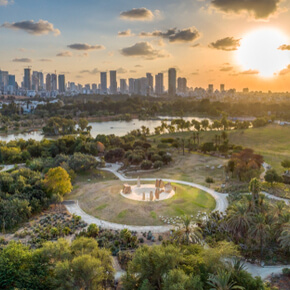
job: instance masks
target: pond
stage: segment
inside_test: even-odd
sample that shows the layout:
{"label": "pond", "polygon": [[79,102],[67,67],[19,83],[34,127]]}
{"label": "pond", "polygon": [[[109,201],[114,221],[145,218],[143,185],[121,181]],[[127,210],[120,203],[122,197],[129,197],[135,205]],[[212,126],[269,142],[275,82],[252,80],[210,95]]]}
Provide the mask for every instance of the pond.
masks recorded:
{"label": "pond", "polygon": [[[176,118],[170,117],[159,117],[159,120],[142,120],[134,119],[130,121],[118,121],[96,122],[92,122],[88,124],[92,126],[91,135],[95,138],[99,134],[103,134],[107,135],[114,134],[117,136],[123,136],[132,130],[139,129],[143,126],[149,128],[151,133],[155,131],[153,129],[161,125],[161,121],[166,119],[171,120]],[[33,139],[40,142],[44,137],[41,130],[28,133],[13,134],[3,135],[0,136],[0,141],[4,141],[8,142],[17,139],[22,139],[26,140]],[[189,117],[182,118],[186,121],[190,121],[194,119],[200,122],[205,119],[208,119],[210,124],[212,123],[210,119],[207,118]]]}

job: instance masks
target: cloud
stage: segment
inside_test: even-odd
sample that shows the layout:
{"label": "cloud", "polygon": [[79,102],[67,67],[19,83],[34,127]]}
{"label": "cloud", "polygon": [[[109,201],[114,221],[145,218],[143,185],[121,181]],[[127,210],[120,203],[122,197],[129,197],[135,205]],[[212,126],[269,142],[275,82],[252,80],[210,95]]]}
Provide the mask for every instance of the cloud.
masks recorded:
{"label": "cloud", "polygon": [[0,0],[0,6],[6,6],[14,3],[14,0]]}
{"label": "cloud", "polygon": [[11,61],[15,62],[30,63],[33,61],[29,58],[15,58]]}
{"label": "cloud", "polygon": [[38,61],[43,62],[52,62],[52,60],[51,59],[47,59],[43,58]]}
{"label": "cloud", "polygon": [[287,45],[285,44],[281,46],[277,49],[282,50],[290,50],[290,45]]}
{"label": "cloud", "polygon": [[118,32],[118,36],[121,37],[128,37],[136,35],[132,33],[130,29],[129,29],[125,31],[122,31]]}
{"label": "cloud", "polygon": [[231,66],[227,66],[223,67],[219,70],[222,72],[227,72],[232,70],[234,68]]}
{"label": "cloud", "polygon": [[290,73],[290,65],[288,65],[287,68],[284,69],[279,72],[279,75],[282,76],[287,74]]}
{"label": "cloud", "polygon": [[117,73],[119,74],[123,74],[127,73],[127,70],[125,68],[121,67],[117,69]]}
{"label": "cloud", "polygon": [[106,48],[102,45],[90,45],[86,43],[76,43],[74,44],[68,45],[67,47],[71,49],[78,50],[95,50],[104,49]]}
{"label": "cloud", "polygon": [[225,37],[227,38],[220,39],[215,42],[210,43],[209,46],[210,48],[227,51],[232,51],[237,50],[237,49],[240,45],[240,39],[235,39],[232,37]]}
{"label": "cloud", "polygon": [[27,21],[15,22],[11,23],[5,22],[1,27],[17,30],[23,30],[30,34],[39,36],[40,35],[45,35],[51,33],[52,33],[56,36],[60,34],[60,30],[55,28],[53,24],[48,22],[49,21],[41,20],[37,21],[39,22],[34,22],[33,20],[29,20]]}
{"label": "cloud", "polygon": [[177,30],[177,28],[168,29],[166,32],[158,31],[158,30],[151,32],[142,32],[138,35],[141,37],[161,37],[167,39],[171,42],[190,42],[194,41],[200,37],[200,34],[198,30],[194,27],[189,27],[191,28],[180,29],[182,30]]}
{"label": "cloud", "polygon": [[211,7],[219,11],[223,12],[227,14],[235,14],[248,13],[252,17],[256,19],[266,19],[275,14],[279,9],[279,4],[284,0],[211,0]]}
{"label": "cloud", "polygon": [[137,68],[142,68],[143,66],[138,64],[134,66]]}
{"label": "cloud", "polygon": [[100,73],[101,71],[97,68],[95,68],[91,70],[83,70],[79,72],[82,74],[86,73],[94,75]]}
{"label": "cloud", "polygon": [[138,42],[132,46],[121,49],[121,54],[125,56],[140,57],[142,57],[148,60],[151,60],[159,58],[169,57],[170,56],[163,51],[159,50],[155,50],[152,45],[148,42]]}
{"label": "cloud", "polygon": [[259,71],[258,70],[254,70],[250,69],[245,71],[234,73],[228,75],[232,76],[247,75],[255,75],[259,74]]}
{"label": "cloud", "polygon": [[62,57],[70,57],[74,55],[69,51],[64,51],[59,53],[55,56]]}
{"label": "cloud", "polygon": [[196,48],[201,46],[200,43],[195,44],[190,46],[192,48]]}
{"label": "cloud", "polygon": [[134,20],[141,21],[149,21],[153,19],[154,17],[154,15],[152,11],[148,9],[143,7],[144,8],[134,8],[131,10],[125,11],[120,13],[120,17],[123,19],[130,20],[136,21]]}

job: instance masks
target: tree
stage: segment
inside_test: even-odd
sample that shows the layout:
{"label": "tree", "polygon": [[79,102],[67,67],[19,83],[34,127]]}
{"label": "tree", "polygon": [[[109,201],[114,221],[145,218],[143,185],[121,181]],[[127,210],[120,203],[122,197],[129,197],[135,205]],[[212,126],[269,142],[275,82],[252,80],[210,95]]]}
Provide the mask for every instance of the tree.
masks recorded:
{"label": "tree", "polygon": [[210,177],[207,177],[205,180],[205,181],[208,185],[210,188],[210,184],[214,183],[214,179]]}
{"label": "tree", "polygon": [[186,215],[186,216],[181,217],[182,224],[180,226],[178,230],[174,232],[173,236],[173,240],[178,242],[179,243],[189,245],[187,244],[194,243],[201,243],[202,237],[200,228],[196,226],[193,222],[193,218],[189,217],[191,216]]}
{"label": "tree", "polygon": [[55,168],[51,168],[46,175],[44,180],[44,184],[49,192],[53,194],[55,194],[59,193],[60,195],[64,195],[70,192],[71,192],[72,188],[71,180],[66,170],[61,167],[57,167]]}
{"label": "tree", "polygon": [[216,275],[210,274],[208,281],[208,283],[212,288],[209,289],[213,290],[223,290],[240,289],[244,289],[243,287],[235,285],[235,282],[231,281],[231,273],[223,269],[220,270],[219,269]]}
{"label": "tree", "polygon": [[288,251],[290,251],[290,223],[288,222],[283,228],[283,230],[279,238],[278,239],[279,242],[282,248]]}
{"label": "tree", "polygon": [[88,121],[85,119],[81,118],[81,120],[80,118],[78,124],[82,132],[86,129],[88,125]]}
{"label": "tree", "polygon": [[265,175],[265,180],[273,185],[274,182],[282,182],[283,180],[284,179],[280,176],[278,174],[275,169],[270,169],[269,171],[268,169]]}
{"label": "tree", "polygon": [[281,162],[282,167],[284,167],[286,169],[290,168],[290,159],[286,159]]}
{"label": "tree", "polygon": [[260,181],[256,178],[254,178],[250,181],[249,185],[249,189],[252,194],[254,200],[256,205],[257,205],[259,197],[259,196],[261,189],[261,185]]}
{"label": "tree", "polygon": [[209,122],[206,118],[205,120],[202,120],[201,123],[202,126],[205,131],[206,131],[209,126]]}
{"label": "tree", "polygon": [[264,244],[265,242],[268,238],[270,234],[270,227],[267,223],[265,215],[264,215],[260,213],[253,217],[251,224],[251,227],[249,232],[251,237],[259,241],[260,251],[260,261],[262,261],[263,255]]}

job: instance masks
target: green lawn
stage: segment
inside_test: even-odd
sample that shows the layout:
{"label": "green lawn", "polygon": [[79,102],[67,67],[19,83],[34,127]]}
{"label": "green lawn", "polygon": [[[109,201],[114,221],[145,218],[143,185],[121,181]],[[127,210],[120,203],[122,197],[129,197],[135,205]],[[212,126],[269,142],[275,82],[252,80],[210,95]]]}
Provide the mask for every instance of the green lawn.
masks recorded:
{"label": "green lawn", "polygon": [[78,187],[74,189],[72,193],[66,196],[67,199],[77,199],[82,209],[86,212],[103,220],[130,225],[161,225],[164,223],[160,220],[159,216],[173,217],[177,216],[181,216],[185,214],[192,215],[196,215],[198,211],[210,211],[214,209],[216,204],[214,198],[207,193],[201,190],[187,186],[174,184],[177,188],[176,195],[172,198],[164,201],[154,202],[140,202],[127,199],[120,195],[120,191],[122,187],[122,183],[119,181],[105,181],[107,182],[89,183],[77,183]]}
{"label": "green lawn", "polygon": [[[239,130],[227,131],[229,137],[230,143],[253,149],[258,153],[264,156],[266,162],[275,168],[279,173],[283,173],[283,169],[280,163],[286,158],[290,158],[290,126],[281,126],[272,124],[267,126],[259,128],[253,128],[245,130]],[[192,132],[177,132],[179,133],[168,134],[156,136],[152,137],[152,139],[160,140],[161,138],[174,137],[174,138],[181,137],[189,138],[192,134]],[[200,132],[201,142],[207,142],[212,141],[215,135],[222,133],[217,131],[210,131],[206,132]]]}

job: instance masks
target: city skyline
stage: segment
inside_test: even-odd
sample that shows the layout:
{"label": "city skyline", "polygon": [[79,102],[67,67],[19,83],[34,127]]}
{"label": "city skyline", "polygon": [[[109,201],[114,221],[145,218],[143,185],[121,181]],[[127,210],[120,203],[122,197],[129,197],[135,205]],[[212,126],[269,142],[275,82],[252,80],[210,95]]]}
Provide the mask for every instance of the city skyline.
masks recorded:
{"label": "city skyline", "polygon": [[[161,72],[164,73],[164,84],[168,84],[167,70],[171,67],[177,68],[177,77],[187,78],[187,87],[206,87],[212,83],[216,89],[222,84],[242,90],[245,86],[255,90],[290,91],[290,64],[289,41],[290,29],[288,24],[290,5],[289,1],[272,0],[268,1],[259,0],[260,5],[256,6],[250,1],[248,7],[243,0],[235,7],[226,7],[225,0],[208,1],[185,0],[177,3],[169,1],[127,1],[120,3],[110,0],[103,3],[87,0],[86,5],[74,0],[68,4],[44,0],[40,2],[35,0],[16,1],[0,1],[1,30],[0,68],[16,76],[16,81],[21,84],[24,68],[31,66],[33,71],[42,71],[44,75],[50,73],[65,74],[67,80],[84,85],[88,83],[100,83],[100,72],[116,70],[118,87],[121,79],[142,78],[149,72],[154,76]],[[282,36],[276,40],[278,44],[281,38],[283,42],[277,49],[278,59],[283,54],[281,66],[278,61],[271,60],[279,65],[275,75],[265,69],[259,70],[249,66],[256,65],[254,60],[247,64],[241,48],[249,37],[251,32],[262,29],[269,32],[273,29]],[[269,35],[269,42],[276,43],[274,39]],[[238,59],[245,63],[240,64]],[[246,56],[246,60],[251,58]]]}

